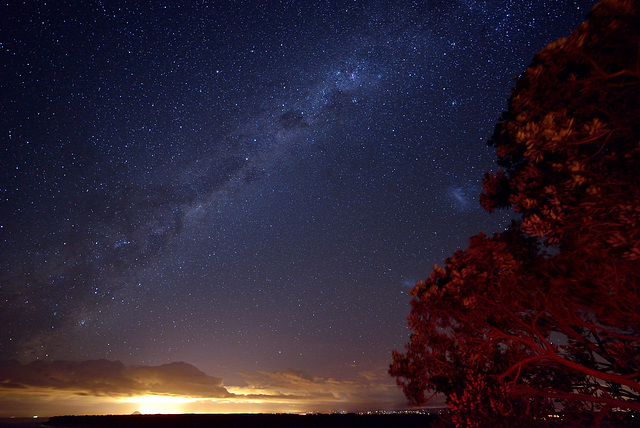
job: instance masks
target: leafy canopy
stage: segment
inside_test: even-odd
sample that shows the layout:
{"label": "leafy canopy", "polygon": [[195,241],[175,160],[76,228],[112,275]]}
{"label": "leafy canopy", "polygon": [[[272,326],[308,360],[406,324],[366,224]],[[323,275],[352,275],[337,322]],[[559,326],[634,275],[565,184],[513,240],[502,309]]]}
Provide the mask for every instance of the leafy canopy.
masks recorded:
{"label": "leafy canopy", "polygon": [[413,287],[409,326],[413,332],[403,352],[394,351],[390,372],[413,404],[423,405],[434,393],[446,394],[453,421],[460,425],[510,426],[519,421],[542,417],[559,409],[573,422],[597,424],[621,414],[613,409],[640,411],[640,119],[640,4],[632,0],[604,0],[593,8],[586,21],[568,37],[551,44],[537,54],[526,72],[521,76],[489,142],[497,151],[499,172],[486,174],[480,202],[487,211],[510,207],[520,215],[507,231],[488,237],[482,234],[472,238],[469,247],[445,260],[444,268],[436,266],[428,279]]}

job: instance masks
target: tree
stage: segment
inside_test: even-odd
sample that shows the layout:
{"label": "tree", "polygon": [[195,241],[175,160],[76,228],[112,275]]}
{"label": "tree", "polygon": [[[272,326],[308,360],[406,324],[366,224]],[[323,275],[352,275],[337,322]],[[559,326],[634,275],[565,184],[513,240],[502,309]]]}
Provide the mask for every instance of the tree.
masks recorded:
{"label": "tree", "polygon": [[444,268],[436,267],[429,278],[414,287],[409,325],[413,332],[404,354],[395,350],[390,371],[413,404],[423,404],[435,392],[445,393],[454,421],[461,425],[486,424],[511,424],[517,419],[533,420],[559,408],[575,421],[592,416],[597,424],[617,409],[640,411],[640,123],[640,4],[631,0],[604,0],[593,8],[585,22],[567,38],[559,40],[538,53],[512,93],[507,111],[501,117],[489,144],[496,147],[500,172],[486,175],[480,203],[489,211],[510,207],[521,216],[507,231],[489,238],[481,234],[471,239],[469,248],[445,260]]}

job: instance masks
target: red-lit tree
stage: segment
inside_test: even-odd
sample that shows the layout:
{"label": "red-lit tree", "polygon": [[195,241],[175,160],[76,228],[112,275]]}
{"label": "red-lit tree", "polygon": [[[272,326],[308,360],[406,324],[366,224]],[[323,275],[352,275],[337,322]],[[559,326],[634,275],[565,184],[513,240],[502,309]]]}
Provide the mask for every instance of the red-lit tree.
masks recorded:
{"label": "red-lit tree", "polygon": [[512,208],[521,215],[507,232],[488,238],[482,234],[471,239],[470,247],[446,260],[444,268],[436,267],[429,278],[414,287],[409,325],[414,332],[404,354],[396,351],[390,371],[413,404],[422,404],[434,392],[446,393],[454,421],[461,425],[497,423],[509,425],[519,418],[532,419],[559,409],[574,420],[592,416],[596,424],[616,409],[640,410],[640,3],[629,0],[606,0],[595,6],[585,22],[567,38],[552,44],[539,53],[519,81],[489,143],[497,148],[498,163],[504,170],[486,176],[481,202],[485,209]]}

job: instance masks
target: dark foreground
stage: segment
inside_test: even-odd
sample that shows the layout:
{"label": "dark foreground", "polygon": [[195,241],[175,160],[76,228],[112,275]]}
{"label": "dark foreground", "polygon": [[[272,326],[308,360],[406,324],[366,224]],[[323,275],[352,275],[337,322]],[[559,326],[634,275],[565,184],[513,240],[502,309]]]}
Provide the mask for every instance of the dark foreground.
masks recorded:
{"label": "dark foreground", "polygon": [[182,415],[118,415],[96,416],[59,416],[51,418],[44,424],[48,426],[69,428],[74,427],[88,428],[117,427],[151,427],[155,428],[176,427],[202,428],[206,427],[225,428],[318,428],[322,427],[337,428],[393,428],[397,427],[408,428],[433,426],[434,422],[438,419],[436,415],[411,414],[368,415],[352,414],[319,414],[307,415],[285,414],[218,414],[212,415],[184,414]]}

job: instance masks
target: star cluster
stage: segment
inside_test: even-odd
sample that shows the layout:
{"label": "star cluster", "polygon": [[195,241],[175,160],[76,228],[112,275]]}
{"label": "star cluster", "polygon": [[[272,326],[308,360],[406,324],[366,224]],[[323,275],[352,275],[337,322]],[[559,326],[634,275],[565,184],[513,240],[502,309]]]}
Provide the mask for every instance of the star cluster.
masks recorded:
{"label": "star cluster", "polygon": [[408,288],[477,232],[494,232],[508,224],[508,214],[485,214],[477,203],[483,172],[495,169],[493,153],[484,144],[505,105],[514,80],[541,47],[569,33],[584,17],[594,1],[431,1],[419,2],[347,1],[329,2],[283,1],[255,2],[11,2],[0,5],[0,64],[2,71],[0,218],[0,359],[86,360],[103,358],[141,365],[185,361],[229,384],[242,383],[239,372],[300,370],[325,378],[352,379],[371,370],[384,376],[392,350],[407,341]]}

